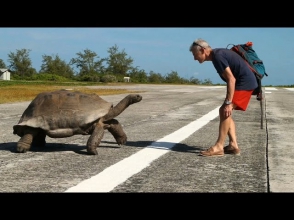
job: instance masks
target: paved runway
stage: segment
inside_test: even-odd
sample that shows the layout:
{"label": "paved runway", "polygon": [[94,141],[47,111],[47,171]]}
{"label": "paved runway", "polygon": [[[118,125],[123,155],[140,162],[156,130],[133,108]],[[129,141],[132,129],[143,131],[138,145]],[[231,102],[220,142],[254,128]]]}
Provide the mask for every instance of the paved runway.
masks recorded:
{"label": "paved runway", "polygon": [[[0,105],[1,130],[0,141],[0,192],[6,192],[154,192],[290,192],[294,192],[293,175],[293,151],[291,147],[293,140],[293,105],[291,101],[294,93],[293,89],[265,87],[265,116],[264,129],[260,129],[260,103],[253,97],[246,112],[235,111],[233,116],[236,123],[238,140],[241,150],[241,156],[224,155],[224,157],[208,158],[198,156],[199,151],[206,149],[216,141],[218,130],[218,109],[225,95],[225,87],[221,86],[153,85],[131,84],[122,87],[137,91],[144,97],[141,102],[131,106],[117,117],[128,136],[128,143],[122,147],[117,146],[112,136],[106,132],[98,149],[99,156],[87,155],[85,145],[89,136],[75,136],[68,138],[53,139],[46,137],[47,145],[43,148],[32,148],[28,153],[15,153],[15,147],[19,137],[12,134],[12,126],[18,122],[20,116],[30,102],[26,102]],[[126,95],[101,96],[109,102],[117,103]],[[91,87],[96,90],[100,87]]]}

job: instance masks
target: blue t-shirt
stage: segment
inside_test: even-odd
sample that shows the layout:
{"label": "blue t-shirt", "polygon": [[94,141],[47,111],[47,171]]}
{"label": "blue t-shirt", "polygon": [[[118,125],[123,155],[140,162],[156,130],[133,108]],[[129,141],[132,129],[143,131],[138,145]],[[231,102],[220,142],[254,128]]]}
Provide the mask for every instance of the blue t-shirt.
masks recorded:
{"label": "blue t-shirt", "polygon": [[223,71],[229,66],[236,80],[235,86],[235,90],[254,90],[258,86],[256,77],[245,62],[242,57],[241,57],[236,53],[228,49],[222,48],[215,48],[217,49],[213,49],[213,55],[212,62],[218,74],[219,74],[223,81],[227,82],[226,81],[222,76]]}

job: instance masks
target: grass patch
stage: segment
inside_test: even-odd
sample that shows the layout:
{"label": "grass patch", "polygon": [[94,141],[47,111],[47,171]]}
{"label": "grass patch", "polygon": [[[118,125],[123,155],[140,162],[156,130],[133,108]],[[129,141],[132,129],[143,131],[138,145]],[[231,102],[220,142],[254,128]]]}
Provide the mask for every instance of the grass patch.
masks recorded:
{"label": "grass patch", "polygon": [[93,85],[97,86],[97,84],[91,83],[69,83],[35,82],[16,82],[8,81],[7,82],[0,81],[0,104],[26,101],[30,101],[34,99],[36,95],[42,92],[52,91],[62,89],[71,89],[74,91],[78,91],[89,94],[93,94],[94,93],[98,95],[109,95],[131,93],[138,93],[138,92],[142,93],[142,91],[132,91],[125,89],[113,89],[103,88],[103,85],[101,85],[101,88],[88,88],[85,86],[93,86]]}

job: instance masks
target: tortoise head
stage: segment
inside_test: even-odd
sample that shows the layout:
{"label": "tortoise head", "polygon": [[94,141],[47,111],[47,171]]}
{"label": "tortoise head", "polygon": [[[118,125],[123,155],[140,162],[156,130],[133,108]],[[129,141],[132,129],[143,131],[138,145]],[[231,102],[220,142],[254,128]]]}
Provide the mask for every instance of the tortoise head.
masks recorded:
{"label": "tortoise head", "polygon": [[131,94],[127,96],[129,98],[126,98],[130,101],[129,102],[130,105],[141,101],[142,100],[142,96],[138,94]]}

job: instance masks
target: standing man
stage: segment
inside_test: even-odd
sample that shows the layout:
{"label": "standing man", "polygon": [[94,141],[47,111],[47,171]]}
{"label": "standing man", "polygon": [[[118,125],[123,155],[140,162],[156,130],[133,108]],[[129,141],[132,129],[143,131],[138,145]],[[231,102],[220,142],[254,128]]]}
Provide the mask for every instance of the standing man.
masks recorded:
{"label": "standing man", "polygon": [[[255,76],[242,58],[236,53],[228,49],[222,48],[218,48],[212,49],[206,41],[202,39],[196,39],[191,45],[189,49],[193,56],[200,64],[206,61],[211,61],[222,80],[227,83],[226,95],[223,103],[219,110],[219,117],[220,121],[219,126],[219,134],[216,143],[208,149],[200,152],[200,155],[209,157],[214,156],[222,156],[226,154],[240,155],[240,150],[237,142],[235,122],[232,117],[233,109],[237,110],[246,111],[248,105],[253,91],[258,87],[257,81]],[[224,147],[225,139],[228,134],[229,142],[228,146]]]}

